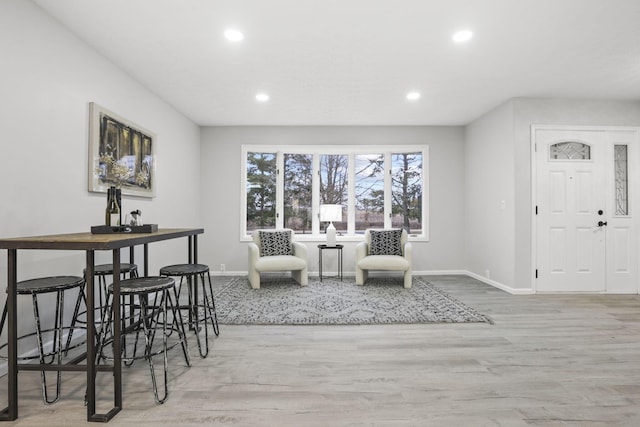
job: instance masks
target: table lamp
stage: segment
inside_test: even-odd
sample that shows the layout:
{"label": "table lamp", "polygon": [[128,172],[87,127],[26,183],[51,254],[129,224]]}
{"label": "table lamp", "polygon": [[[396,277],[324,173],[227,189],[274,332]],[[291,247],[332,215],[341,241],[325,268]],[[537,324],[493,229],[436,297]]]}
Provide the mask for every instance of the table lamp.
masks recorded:
{"label": "table lamp", "polygon": [[342,205],[336,204],[324,204],[320,206],[320,221],[329,222],[326,231],[326,245],[330,247],[336,246],[336,230],[332,222],[334,221],[341,222],[342,220]]}

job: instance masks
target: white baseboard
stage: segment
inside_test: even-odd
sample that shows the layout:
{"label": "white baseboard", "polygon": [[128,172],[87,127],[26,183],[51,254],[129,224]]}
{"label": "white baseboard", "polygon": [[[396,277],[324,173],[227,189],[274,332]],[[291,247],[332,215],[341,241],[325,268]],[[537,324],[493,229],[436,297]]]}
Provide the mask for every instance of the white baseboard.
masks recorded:
{"label": "white baseboard", "polygon": [[525,288],[521,289],[517,288],[513,288],[496,281],[492,280],[469,271],[465,271],[464,274],[475,279],[492,286],[514,295],[530,295],[536,293],[530,288]]}
{"label": "white baseboard", "polygon": [[[430,276],[439,275],[463,275],[471,277],[484,283],[514,295],[530,295],[536,293],[530,288],[514,288],[471,272],[467,270],[439,270],[417,271],[413,270],[414,275]],[[228,272],[211,272],[212,275],[217,276],[247,276],[247,271],[236,271]],[[355,276],[355,271],[344,271],[342,276],[346,277]],[[308,276],[315,277],[319,277],[319,271],[310,271]],[[372,272],[373,276],[378,275],[384,276],[385,272]],[[387,274],[393,274],[393,273],[385,273]]]}

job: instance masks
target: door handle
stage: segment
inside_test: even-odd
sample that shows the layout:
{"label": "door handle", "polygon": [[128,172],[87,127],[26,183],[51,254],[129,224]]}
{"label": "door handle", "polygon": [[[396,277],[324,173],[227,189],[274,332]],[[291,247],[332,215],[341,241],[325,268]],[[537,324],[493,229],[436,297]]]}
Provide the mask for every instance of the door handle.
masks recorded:
{"label": "door handle", "polygon": [[598,227],[607,226],[607,221],[598,221]]}

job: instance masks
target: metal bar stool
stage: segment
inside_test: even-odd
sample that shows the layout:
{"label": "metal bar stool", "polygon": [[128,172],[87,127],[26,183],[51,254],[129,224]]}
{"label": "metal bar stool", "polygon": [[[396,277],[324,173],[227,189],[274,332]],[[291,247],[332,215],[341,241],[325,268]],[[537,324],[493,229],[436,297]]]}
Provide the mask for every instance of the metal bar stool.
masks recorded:
{"label": "metal bar stool", "polygon": [[[127,325],[121,331],[123,342],[126,334],[135,334],[134,347],[132,355],[127,357],[126,345],[122,345],[123,356],[122,361],[131,362],[144,358],[148,361],[152,382],[154,397],[157,403],[164,403],[168,396],[167,374],[168,370],[167,351],[181,343],[186,365],[191,367],[184,327],[177,303],[173,299],[170,289],[175,288],[175,282],[172,278],[164,277],[139,277],[120,281],[120,291],[122,299],[127,296],[136,298],[129,298],[130,302],[137,300],[133,307],[128,307],[123,303],[122,323]],[[98,361],[111,358],[104,352],[113,341],[112,326],[113,312],[112,308],[113,288],[112,283],[107,290],[107,308],[102,323],[103,327],[100,332],[98,345],[96,351]],[[163,396],[159,396],[153,360],[154,355],[163,355],[164,387]],[[137,355],[138,338],[141,331],[144,336],[144,354]],[[162,332],[162,344],[160,348],[154,346],[155,336],[159,327]],[[178,335],[178,340],[169,346],[168,337],[175,331]],[[173,315],[169,320],[168,309]]]}
{"label": "metal bar stool", "polygon": [[[63,355],[67,353],[70,348],[71,336],[74,329],[83,327],[76,326],[77,319],[81,301],[86,299],[84,295],[84,278],[75,276],[56,276],[52,277],[37,278],[18,282],[16,290],[17,295],[31,295],[35,324],[35,331],[18,337],[18,340],[33,336],[37,338],[38,355],[20,357],[19,360],[28,360],[39,359],[39,364],[52,364],[55,360],[56,364],[61,364]],[[38,295],[56,292],[56,301],[54,323],[54,327],[42,330],[38,300]],[[64,292],[78,287],[78,295],[70,324],[65,327],[64,320]],[[43,401],[47,404],[55,403],[60,398],[61,378],[61,371],[57,371],[55,398],[50,399],[46,380],[46,371],[41,371],[41,378]],[[43,334],[54,332],[50,350],[46,351],[43,341]],[[7,307],[6,302],[0,321],[0,335],[4,329],[7,315]],[[62,345],[64,330],[70,330],[66,345]],[[6,347],[8,343],[4,343],[0,348]],[[6,355],[0,357],[6,359]]]}
{"label": "metal bar stool", "polygon": [[[100,314],[97,318],[102,319],[106,305],[106,301],[104,301],[103,303],[103,295],[105,300],[106,300],[107,291],[106,276],[113,276],[113,264],[102,264],[94,266],[94,275],[97,279],[98,287],[99,304]],[[121,279],[126,279],[127,274],[131,278],[138,277],[137,265],[132,263],[120,263]],[[85,274],[84,270],[82,274]]]}
{"label": "metal bar stool", "polygon": [[[99,335],[100,329],[101,331],[102,320],[106,311],[107,285],[106,276],[113,276],[113,264],[102,264],[94,266],[94,275],[97,279],[99,303],[95,308],[100,313],[94,318],[97,320],[96,325],[96,335]],[[132,263],[120,263],[121,279],[123,280],[127,278],[127,274],[131,278],[138,277],[137,265]],[[75,311],[77,318],[77,323],[86,324],[86,321],[84,317],[86,315],[86,311],[79,311],[79,306]],[[71,340],[73,331],[68,335],[67,347],[69,347]],[[86,296],[83,292],[83,300],[86,308]],[[83,270],[83,275],[86,275],[86,270]],[[81,304],[79,299],[77,304]]]}
{"label": "metal bar stool", "polygon": [[[189,325],[195,332],[200,355],[202,359],[207,356],[209,351],[209,345],[207,324],[207,320],[209,320],[215,335],[219,336],[219,329],[209,270],[208,265],[198,264],[177,264],[160,268],[160,276],[176,277],[180,277],[180,282],[175,292],[178,302],[183,281],[187,278],[188,288],[188,306],[180,306],[181,309],[188,309],[189,317]],[[200,329],[204,329],[205,350],[203,351],[200,338]],[[199,301],[198,294],[198,279],[200,279],[202,294],[202,301]],[[208,293],[205,278],[206,274],[208,281]],[[200,327],[200,321],[203,322],[203,328]],[[202,316],[199,315],[202,310]]]}

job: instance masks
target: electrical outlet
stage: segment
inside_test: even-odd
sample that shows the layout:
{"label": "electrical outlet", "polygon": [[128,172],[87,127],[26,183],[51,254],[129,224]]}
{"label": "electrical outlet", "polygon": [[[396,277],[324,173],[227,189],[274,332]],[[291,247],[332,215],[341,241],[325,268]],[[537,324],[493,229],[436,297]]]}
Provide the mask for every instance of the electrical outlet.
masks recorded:
{"label": "electrical outlet", "polygon": [[220,264],[220,270],[223,274],[226,270],[226,268],[225,264]]}

